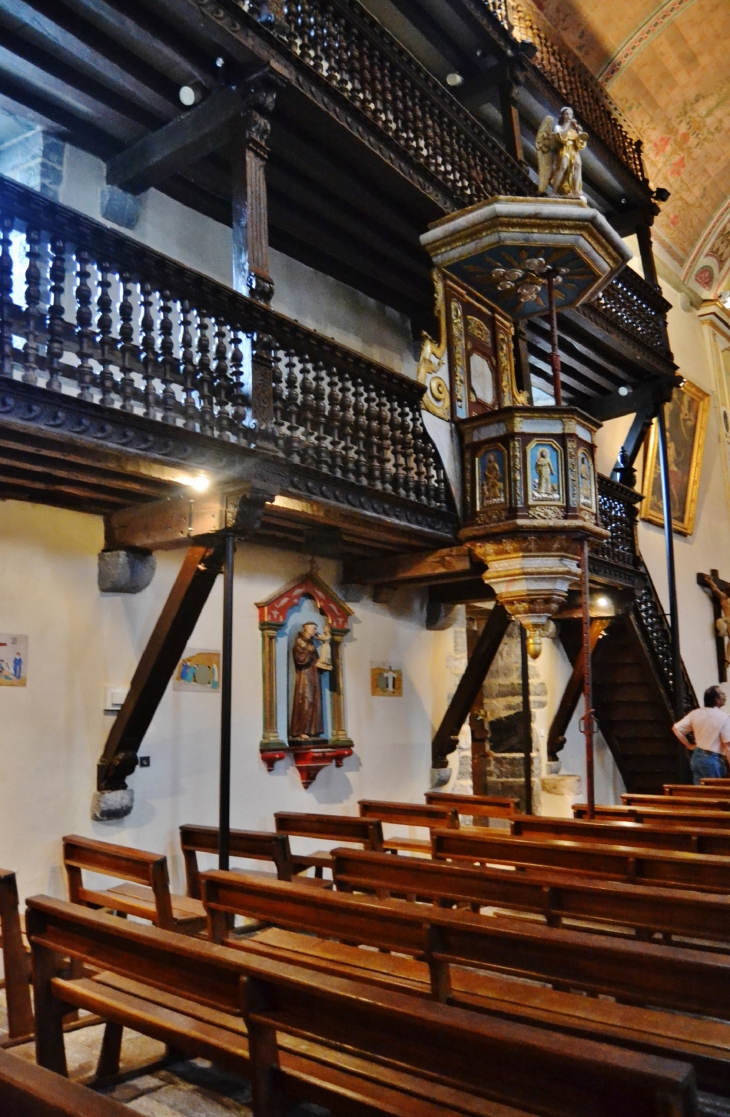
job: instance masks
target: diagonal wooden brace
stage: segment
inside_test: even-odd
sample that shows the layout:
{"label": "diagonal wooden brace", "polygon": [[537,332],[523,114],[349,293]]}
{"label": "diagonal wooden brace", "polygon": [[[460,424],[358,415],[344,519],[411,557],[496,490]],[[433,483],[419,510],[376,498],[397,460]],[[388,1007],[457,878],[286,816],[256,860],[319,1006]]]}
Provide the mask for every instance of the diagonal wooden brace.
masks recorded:
{"label": "diagonal wooden brace", "polygon": [[459,732],[470,711],[510,624],[512,619],[503,605],[496,603],[493,608],[470,657],[465,671],[432,742],[432,768],[447,768],[447,756],[454,751]]}

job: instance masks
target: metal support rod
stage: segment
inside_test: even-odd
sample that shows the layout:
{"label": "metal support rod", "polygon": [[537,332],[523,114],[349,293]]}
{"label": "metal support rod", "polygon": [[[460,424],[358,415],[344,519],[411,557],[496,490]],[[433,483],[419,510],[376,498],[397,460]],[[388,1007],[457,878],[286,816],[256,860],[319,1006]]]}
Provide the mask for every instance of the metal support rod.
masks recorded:
{"label": "metal support rod", "polygon": [[551,363],[553,376],[554,401],[556,406],[562,406],[561,362],[559,353],[557,319],[554,294],[554,282],[555,276],[548,271],[547,278],[547,284],[551,339]]}
{"label": "metal support rod", "polygon": [[671,637],[674,708],[675,718],[680,719],[684,713],[683,675],[680,647],[675,559],[673,541],[673,514],[672,509],[667,435],[664,403],[657,406],[657,422],[659,438],[660,467],[663,509]]}
{"label": "metal support rod", "polygon": [[230,532],[225,535],[225,550],[221,679],[220,771],[219,796],[219,870],[229,870],[230,823],[231,739],[233,600],[235,549],[235,536]]}
{"label": "metal support rod", "polygon": [[586,774],[588,818],[593,819],[595,815],[594,752],[594,713],[593,708],[590,603],[589,563],[588,539],[582,541],[581,568],[581,600],[583,677],[584,715],[580,725],[585,738],[586,758]]}
{"label": "metal support rod", "polygon": [[521,680],[522,692],[524,769],[524,778],[525,814],[532,815],[532,768],[531,764],[532,742],[532,726],[529,683],[529,664],[527,646],[527,633],[525,627],[520,623]]}

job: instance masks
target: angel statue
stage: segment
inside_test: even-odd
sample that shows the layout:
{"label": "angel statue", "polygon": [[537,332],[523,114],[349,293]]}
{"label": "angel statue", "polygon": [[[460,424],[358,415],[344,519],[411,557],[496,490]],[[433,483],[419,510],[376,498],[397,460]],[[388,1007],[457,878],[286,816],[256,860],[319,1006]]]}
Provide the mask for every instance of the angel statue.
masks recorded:
{"label": "angel statue", "polygon": [[557,124],[552,116],[545,116],[536,136],[536,143],[539,177],[538,194],[546,194],[549,186],[555,196],[578,198],[585,200],[582,190],[582,165],[580,152],[586,147],[588,136],[577,125],[572,107],[561,108]]}

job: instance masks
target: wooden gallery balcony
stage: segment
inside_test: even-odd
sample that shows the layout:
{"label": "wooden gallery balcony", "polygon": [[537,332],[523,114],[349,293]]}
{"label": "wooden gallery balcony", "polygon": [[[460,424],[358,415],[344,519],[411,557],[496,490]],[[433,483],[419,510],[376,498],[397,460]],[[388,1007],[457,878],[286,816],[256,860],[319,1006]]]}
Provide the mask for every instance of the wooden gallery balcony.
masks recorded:
{"label": "wooden gallery balcony", "polygon": [[[43,502],[94,513],[110,513],[111,544],[132,543],[113,519],[117,509],[192,493],[180,485],[204,474],[216,490],[243,486],[259,496],[264,511],[258,539],[319,550],[316,535],[330,535],[329,545],[349,555],[439,546],[452,541],[457,521],[438,453],[422,422],[421,386],[120,234],[7,179],[0,179],[2,242],[0,265],[0,497]],[[170,538],[149,536],[148,544],[176,542]]]}

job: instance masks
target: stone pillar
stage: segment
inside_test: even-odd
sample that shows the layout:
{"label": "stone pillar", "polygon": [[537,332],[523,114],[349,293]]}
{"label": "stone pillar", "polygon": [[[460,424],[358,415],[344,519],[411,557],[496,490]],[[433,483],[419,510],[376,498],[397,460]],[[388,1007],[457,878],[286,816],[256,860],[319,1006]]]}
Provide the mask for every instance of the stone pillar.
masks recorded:
{"label": "stone pillar", "polygon": [[[524,795],[524,752],[522,734],[522,690],[520,644],[518,623],[514,622],[509,628],[485,681],[482,691],[484,715],[489,731],[486,787],[474,789],[475,793],[516,797],[523,803]],[[534,664],[529,662],[530,698],[534,724],[534,712],[545,707],[547,691]],[[533,729],[532,761],[533,812],[540,813],[541,761]]]}

